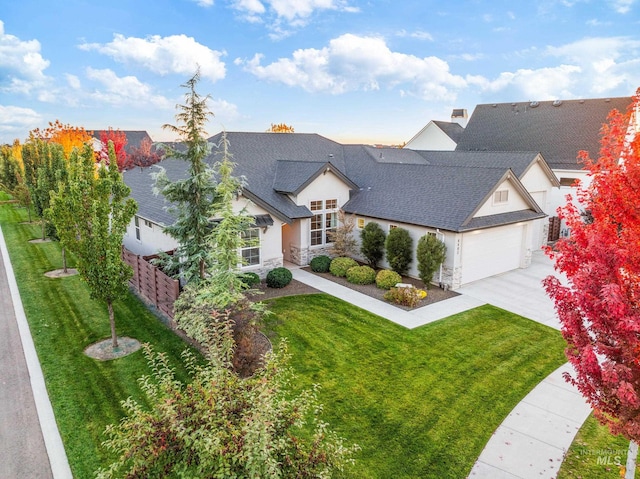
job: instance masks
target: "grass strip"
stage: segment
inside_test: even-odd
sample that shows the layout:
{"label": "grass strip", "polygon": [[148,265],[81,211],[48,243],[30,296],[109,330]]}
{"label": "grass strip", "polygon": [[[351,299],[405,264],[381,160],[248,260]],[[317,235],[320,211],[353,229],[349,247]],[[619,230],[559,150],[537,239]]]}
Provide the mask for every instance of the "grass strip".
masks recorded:
{"label": "grass strip", "polygon": [[[114,459],[99,446],[105,438],[102,433],[107,424],[116,422],[124,415],[119,403],[131,395],[144,405],[144,398],[137,383],[138,378],[149,372],[142,350],[121,359],[101,362],[87,357],[83,351],[88,345],[111,336],[106,306],[89,298],[89,290],[78,276],[55,279],[45,277],[43,273],[62,267],[59,243],[54,242],[33,244],[28,241],[40,237],[40,226],[33,224],[22,224],[27,218],[25,209],[5,204],[0,207],[0,219],[22,300],[60,432],[74,477],[90,478],[99,467],[108,465]],[[128,336],[153,345],[156,350],[166,352],[177,369],[178,377],[186,378],[180,355],[187,345],[159,321],[138,298],[131,293],[126,299],[115,304],[117,330],[119,336]]]}

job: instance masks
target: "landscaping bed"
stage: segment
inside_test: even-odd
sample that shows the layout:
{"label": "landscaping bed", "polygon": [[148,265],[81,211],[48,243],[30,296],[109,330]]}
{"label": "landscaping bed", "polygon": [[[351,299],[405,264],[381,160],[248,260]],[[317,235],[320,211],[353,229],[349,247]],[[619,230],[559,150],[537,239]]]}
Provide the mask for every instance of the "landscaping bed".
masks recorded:
{"label": "landscaping bed", "polygon": [[[427,290],[424,284],[421,280],[404,276],[401,282],[414,285],[417,288],[427,291],[427,296],[419,302],[415,308],[396,304],[392,305],[405,310],[410,310],[418,308],[460,295],[453,291],[443,289],[433,286]],[[325,279],[339,284],[381,301],[385,301],[384,296],[386,290],[378,288],[375,283],[364,285],[349,283],[346,278],[334,276],[332,273],[319,273],[312,271],[310,267],[304,267],[303,270],[319,276]]]}

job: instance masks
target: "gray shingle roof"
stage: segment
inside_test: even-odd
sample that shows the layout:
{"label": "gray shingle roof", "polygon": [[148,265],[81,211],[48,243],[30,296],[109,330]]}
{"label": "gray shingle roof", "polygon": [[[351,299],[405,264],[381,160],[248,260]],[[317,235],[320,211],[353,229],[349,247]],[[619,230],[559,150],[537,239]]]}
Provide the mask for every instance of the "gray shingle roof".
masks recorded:
{"label": "gray shingle roof", "polygon": [[450,122],[440,121],[434,120],[433,123],[437,125],[447,136],[457,144],[464,131],[464,127],[463,127],[458,123],[454,122]]}
{"label": "gray shingle roof", "polygon": [[544,158],[539,158],[539,153],[535,152],[515,151],[506,152],[496,151],[418,151],[417,149],[416,153],[420,154],[425,160],[427,164],[445,166],[455,166],[471,168],[482,168],[486,167],[505,168],[510,168],[521,180],[524,175],[534,163],[540,160],[543,162],[543,167],[549,175],[551,180],[554,184],[559,184],[557,179],[544,160]]}
{"label": "gray shingle roof", "polygon": [[540,151],[552,169],[582,169],[576,160],[579,150],[587,150],[592,157],[597,157],[599,150],[600,130],[611,110],[615,108],[624,113],[631,102],[630,96],[607,99],[570,100],[559,102],[550,101],[489,104],[483,104],[476,106],[458,142],[456,151],[473,150],[506,151]]}
{"label": "gray shingle roof", "polygon": [[[371,157],[365,146],[345,146],[345,155],[347,159],[347,174],[361,187],[343,207],[345,212],[387,220],[453,231],[463,231],[471,229],[468,224],[472,215],[510,170],[505,167],[492,168],[486,167],[471,168],[456,166],[414,164],[380,163]],[[491,218],[492,224],[487,224],[482,227],[496,226],[513,222],[512,215],[498,215]],[[545,217],[543,213],[532,211],[520,214],[518,221]]]}

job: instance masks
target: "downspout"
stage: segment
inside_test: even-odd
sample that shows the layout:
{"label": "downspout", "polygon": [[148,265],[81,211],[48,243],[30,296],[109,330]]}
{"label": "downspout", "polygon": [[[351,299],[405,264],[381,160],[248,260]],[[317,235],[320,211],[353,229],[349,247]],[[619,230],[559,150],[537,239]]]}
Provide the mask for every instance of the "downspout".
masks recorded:
{"label": "downspout", "polygon": [[[439,284],[442,289],[445,289],[443,288],[442,279],[443,271],[443,267],[442,262],[439,267]],[[440,232],[440,231],[437,227],[436,230],[436,234],[440,236],[439,240],[443,242],[444,244],[444,234]]]}

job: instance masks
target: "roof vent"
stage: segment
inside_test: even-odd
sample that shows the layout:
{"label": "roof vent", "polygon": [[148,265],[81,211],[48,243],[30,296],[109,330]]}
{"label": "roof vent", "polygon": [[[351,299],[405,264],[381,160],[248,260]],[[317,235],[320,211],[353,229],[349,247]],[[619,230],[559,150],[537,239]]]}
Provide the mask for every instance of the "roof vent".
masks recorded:
{"label": "roof vent", "polygon": [[532,101],[532,103],[531,101],[529,105],[530,107],[531,108],[535,108],[539,106],[539,102],[537,101]]}
{"label": "roof vent", "polygon": [[562,105],[563,101],[558,99],[559,100],[554,100],[552,104],[552,106],[556,107],[560,107],[558,106]]}

